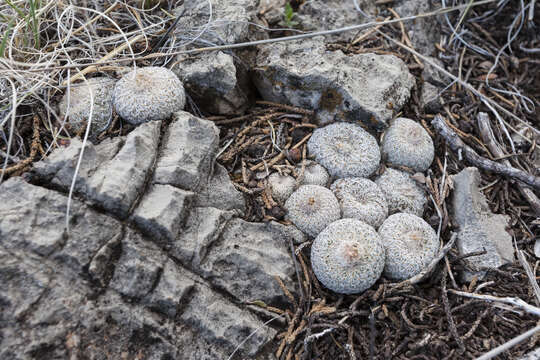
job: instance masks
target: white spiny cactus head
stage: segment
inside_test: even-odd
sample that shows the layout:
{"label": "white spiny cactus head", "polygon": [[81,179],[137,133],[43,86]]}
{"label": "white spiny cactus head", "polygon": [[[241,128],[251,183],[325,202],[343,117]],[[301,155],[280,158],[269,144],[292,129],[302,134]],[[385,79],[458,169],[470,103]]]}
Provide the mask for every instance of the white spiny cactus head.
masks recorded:
{"label": "white spiny cactus head", "polygon": [[423,214],[425,206],[427,202],[427,197],[425,191],[405,172],[399,171],[388,167],[383,174],[378,177],[375,181],[384,194],[388,205],[389,214],[393,214],[399,212],[406,212],[421,217]]}
{"label": "white spiny cactus head", "polygon": [[289,198],[294,191],[296,186],[296,181],[292,176],[286,175],[282,175],[276,172],[271,174],[268,178],[268,183],[271,189],[273,199],[282,205]]}
{"label": "white spiny cactus head", "polygon": [[[67,90],[58,105],[59,115],[61,119],[65,119],[67,123],[74,132],[79,132],[85,129],[90,117],[91,104],[93,104],[90,132],[90,135],[96,135],[100,132],[106,130],[111,121],[113,106],[113,91],[115,86],[116,80],[105,77],[95,77],[82,82],[70,85],[69,90],[69,95]],[[89,99],[93,98],[93,103]]]}
{"label": "white spiny cactus head", "polygon": [[377,233],[374,228],[357,219],[341,219],[330,224],[317,236],[312,245],[311,252],[311,261],[313,270],[318,280],[327,288],[338,293],[349,294],[360,293],[372,286],[379,278],[384,268],[385,258],[384,248]]}
{"label": "white spiny cactus head", "polygon": [[437,256],[440,246],[440,242],[436,233],[426,221],[414,215],[405,213],[398,213],[388,217],[380,227],[378,231],[383,245],[386,251],[386,258],[384,272],[384,276],[392,280],[400,281],[408,279],[418,274],[427,267],[432,260]]}
{"label": "white spiny cactus head", "polygon": [[[330,179],[330,177],[326,169],[321,165],[313,161],[309,160],[304,160],[304,171],[302,179],[300,183],[302,185],[314,185],[327,186]],[[298,174],[301,174],[302,164],[300,164],[295,169]]]}
{"label": "white spiny cactus head", "polygon": [[317,236],[326,226],[340,218],[341,214],[340,207],[338,201],[332,192],[328,189],[324,187],[316,185],[303,185],[294,192],[285,203],[285,208],[288,212],[288,216],[289,220],[305,233],[313,237]]}
{"label": "white spiny cactus head", "polygon": [[331,186],[331,190],[334,192],[340,204],[343,218],[354,218],[360,220],[377,229],[381,225],[388,215],[388,208],[386,199],[382,191],[373,181],[363,178],[346,178],[336,180]]}
{"label": "white spiny cactus head", "polygon": [[342,122],[337,122],[324,127],[316,129],[308,142],[308,147],[309,153],[315,157],[316,161],[327,169],[331,176],[339,178],[348,177],[368,177],[374,173],[379,166],[381,156],[379,147],[375,138],[361,127],[355,124]]}
{"label": "white spiny cactus head", "polygon": [[137,125],[154,120],[163,120],[168,118],[174,113],[184,109],[186,99],[183,84],[171,70],[163,67],[146,67],[144,68],[138,68],[126,74],[118,81],[114,90],[114,103],[115,109],[119,116],[130,124]]}
{"label": "white spiny cactus head", "polygon": [[381,148],[383,155],[385,155],[388,162],[394,165],[409,167],[415,171],[422,172],[427,170],[433,161],[434,157],[434,147],[432,139],[426,130],[419,123],[407,118],[398,118],[393,120],[390,126],[386,131],[384,135]]}

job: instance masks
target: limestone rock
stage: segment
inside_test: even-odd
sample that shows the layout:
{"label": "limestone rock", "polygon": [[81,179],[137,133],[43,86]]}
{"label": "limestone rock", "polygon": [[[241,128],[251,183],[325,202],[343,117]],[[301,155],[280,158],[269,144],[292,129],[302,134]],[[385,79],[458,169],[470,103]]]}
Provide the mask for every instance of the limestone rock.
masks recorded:
{"label": "limestone rock", "polygon": [[100,166],[89,180],[85,194],[88,199],[103,208],[123,218],[127,216],[129,209],[141,192],[147,177],[153,165],[156,156],[160,135],[161,121],[153,121],[142,124],[126,136],[125,143],[113,159]]}
{"label": "limestone rock", "polygon": [[251,223],[238,219],[231,219],[225,227],[218,242],[208,249],[206,256],[200,267],[200,275],[216,286],[225,290],[239,300],[243,302],[258,299],[270,304],[286,301],[274,276],[279,276],[290,290],[294,289],[293,281],[294,269],[290,256],[289,241],[284,236],[277,223],[264,224],[260,223]]}
{"label": "limestone rock", "polygon": [[182,190],[169,185],[153,184],[144,195],[142,200],[132,217],[132,221],[144,232],[150,237],[164,245],[169,245],[176,237],[190,209],[192,201],[195,195],[193,192]]}
{"label": "limestone rock", "polygon": [[[209,211],[193,212],[188,214],[199,227],[190,225],[190,221],[179,231],[186,241],[178,247],[188,246],[186,234],[191,233],[194,242],[203,239],[206,230],[209,244],[198,256],[205,269],[196,271],[206,276],[207,280],[181,265],[173,248],[161,247],[137,230],[114,219],[106,209],[101,209],[99,213],[76,199],[72,201],[70,232],[65,235],[63,228],[67,197],[59,192],[27,183],[18,176],[0,184],[0,274],[3,290],[0,295],[1,311],[0,359],[67,359],[71,358],[102,359],[104,354],[114,359],[141,357],[145,359],[164,360],[226,359],[238,347],[238,358],[267,359],[261,351],[277,333],[237,302],[241,298],[262,299],[266,301],[281,292],[271,283],[273,274],[279,275],[292,290],[293,268],[286,249],[280,245],[285,243],[283,225],[251,225],[261,230],[252,237],[249,226],[241,231],[223,230],[236,212],[209,208],[216,213],[215,228],[201,221],[211,219]],[[238,268],[234,274],[220,273],[220,266],[229,262]],[[172,212],[182,212],[182,203],[166,202]],[[169,185],[150,185],[149,194],[155,187],[169,189]],[[234,302],[229,299],[232,294],[236,297]]]}
{"label": "limestone rock", "polygon": [[[431,55],[435,50],[434,44],[438,43],[440,39],[440,27],[436,17],[423,17],[404,23],[410,39],[415,49],[423,55]],[[402,18],[430,12],[436,10],[435,2],[430,1],[421,1],[399,0],[393,7],[398,14]]]}
{"label": "limestone rock", "polygon": [[226,211],[210,207],[198,207],[192,209],[183,230],[177,239],[173,244],[170,251],[171,255],[178,259],[186,266],[192,268],[198,268],[206,256],[212,244],[218,240],[224,227],[229,220],[233,217],[234,213],[230,211]]}
{"label": "limestone rock", "polygon": [[[160,135],[161,122],[154,121],[143,124],[127,135],[125,139],[117,139],[110,141],[106,141],[96,146],[88,143],[84,151],[82,160],[74,191],[92,203],[122,218],[127,217],[130,208],[143,189],[146,178],[151,170],[156,156]],[[65,191],[69,191],[82,145],[80,141],[73,139],[68,149],[56,149],[50,157],[34,165],[33,171],[37,177]]]}
{"label": "limestone rock", "polygon": [[150,295],[143,301],[148,304],[152,308],[165,314],[173,318],[177,315],[178,309],[186,300],[188,296],[195,286],[195,281],[188,277],[172,260],[168,259],[163,266],[161,275],[155,288]]}
{"label": "limestone rock", "polygon": [[249,22],[254,15],[256,8],[256,2],[249,0],[211,0],[212,9],[211,16],[213,20],[219,19],[220,21],[213,24],[212,31],[201,31],[209,21],[210,15],[209,1],[187,0],[175,9],[175,13],[179,15],[182,26],[181,39],[190,39],[185,42],[199,36],[199,41],[205,44],[231,44],[241,42],[247,40],[249,35]]}
{"label": "limestone rock", "polygon": [[398,111],[409,98],[414,79],[403,61],[392,55],[359,54],[348,56],[339,51],[326,51],[322,37],[312,39],[292,42],[283,42],[261,46],[258,54],[254,77],[254,82],[262,96],[266,100],[293,105],[314,110],[320,124],[327,124],[336,121],[345,121],[362,122],[370,128],[383,129],[392,116],[392,111]]}
{"label": "limestone rock", "polygon": [[[306,31],[317,31],[333,29],[354,25],[370,20],[357,11],[354,1],[328,0],[310,0],[302,3],[298,10],[299,27]],[[373,1],[367,0],[357,0],[358,5],[364,14],[373,14],[376,7]],[[332,40],[350,41],[358,32],[344,32],[337,34],[329,35],[328,38]]]}
{"label": "limestone rock", "polygon": [[199,335],[215,344],[222,344],[222,348],[228,349],[230,352],[234,351],[235,345],[247,338],[250,334],[255,333],[241,346],[245,354],[252,358],[263,345],[272,339],[275,335],[276,331],[268,327],[264,327],[261,331],[253,332],[262,324],[253,315],[224,300],[222,297],[218,296],[207,287],[203,286],[197,286],[189,303],[184,310],[180,318],[184,322],[194,328]]}
{"label": "limestone rock", "polygon": [[463,275],[465,279],[470,279],[474,274],[482,277],[486,269],[495,268],[514,261],[512,238],[506,230],[510,219],[507,215],[494,214],[490,211],[485,196],[479,191],[480,179],[480,174],[477,168],[470,167],[453,176],[454,185],[453,204],[453,219],[459,228],[457,244],[460,255],[486,250],[486,254],[465,259],[474,272],[465,272]]}
{"label": "limestone rock", "polygon": [[137,299],[142,299],[152,291],[158,282],[163,269],[166,257],[157,246],[151,243],[144,242],[143,238],[135,232],[129,230],[122,244],[122,253],[116,265],[115,271],[110,286],[122,295]]}
{"label": "limestone rock", "polygon": [[89,263],[100,248],[121,231],[120,223],[112,218],[99,214],[76,200],[72,201],[70,231],[69,235],[64,232],[65,217],[67,202],[67,197],[59,193],[26,183],[19,177],[14,177],[3,183],[0,192],[0,213],[4,214],[0,218],[0,244],[5,248],[13,251],[17,250],[36,254],[41,257],[48,258],[76,272],[80,272]]}
{"label": "limestone rock", "polygon": [[237,78],[237,70],[234,63],[234,59],[232,55],[221,52],[211,52],[200,55],[179,55],[174,67],[172,69],[181,80],[197,105],[206,111],[213,114],[223,114],[227,115],[243,113],[246,109],[248,104],[248,97],[245,91],[241,86]]}
{"label": "limestone rock", "polygon": [[161,156],[158,160],[154,173],[153,183],[172,185],[186,190],[197,191],[206,183],[214,162],[219,139],[219,132],[217,128],[212,122],[198,118],[186,112],[181,111],[174,114],[174,120],[170,125],[165,136]]}
{"label": "limestone rock", "polygon": [[245,200],[244,199],[243,194],[234,187],[227,171],[222,165],[215,163],[213,175],[206,185],[198,194],[195,203],[197,207],[213,207],[224,210],[236,210],[242,213],[246,210]]}

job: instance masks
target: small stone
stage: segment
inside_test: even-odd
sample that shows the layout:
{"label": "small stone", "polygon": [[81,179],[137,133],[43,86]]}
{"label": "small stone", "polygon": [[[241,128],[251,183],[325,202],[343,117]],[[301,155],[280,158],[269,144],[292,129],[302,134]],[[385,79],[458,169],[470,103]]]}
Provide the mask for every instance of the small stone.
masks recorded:
{"label": "small stone", "polygon": [[270,213],[271,216],[278,220],[283,220],[285,216],[287,213],[282,207],[278,206],[275,206],[271,208]]}
{"label": "small stone", "polygon": [[511,235],[505,230],[509,225],[510,218],[505,215],[493,214],[490,210],[485,197],[479,189],[481,177],[477,168],[469,167],[452,177],[454,184],[454,190],[452,202],[453,214],[452,219],[458,227],[457,247],[460,255],[464,255],[473,252],[486,251],[486,254],[468,258],[464,260],[473,271],[464,271],[462,275],[465,281],[469,281],[475,276],[482,278],[488,268],[496,268],[514,261],[514,252]]}
{"label": "small stone", "polygon": [[234,64],[234,59],[233,55],[218,51],[198,55],[192,54],[186,55],[181,53],[177,58],[176,64],[172,69],[175,73],[182,81],[190,95],[194,98],[195,103],[206,111],[212,114],[223,114],[227,115],[243,113],[248,105],[248,97],[244,89],[241,88],[237,79],[237,70]]}
{"label": "small stone", "polygon": [[290,160],[291,160],[295,163],[297,163],[302,159],[302,155],[300,149],[296,148],[297,149],[293,149],[288,152]]}
{"label": "small stone", "polygon": [[[410,97],[410,91],[414,84],[414,78],[410,73],[402,60],[392,55],[378,55],[370,53],[351,55],[347,55],[340,51],[328,51],[323,36],[299,41],[281,42],[260,46],[256,61],[253,80],[263,99],[279,103],[289,104],[315,111],[315,119],[321,126],[338,121],[361,122],[368,127],[377,130],[384,130],[394,111],[399,111]],[[388,103],[393,103],[392,109],[388,109]],[[354,17],[358,21],[356,13]]]}

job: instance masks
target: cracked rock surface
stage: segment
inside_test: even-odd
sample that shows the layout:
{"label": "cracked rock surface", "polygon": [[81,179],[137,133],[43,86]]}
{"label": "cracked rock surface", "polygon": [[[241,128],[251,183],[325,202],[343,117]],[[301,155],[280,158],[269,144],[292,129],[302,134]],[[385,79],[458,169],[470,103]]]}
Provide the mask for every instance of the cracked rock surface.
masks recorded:
{"label": "cracked rock surface", "polygon": [[294,289],[294,267],[289,250],[290,241],[298,242],[296,232],[278,223],[249,223],[237,217],[245,207],[241,194],[234,189],[225,170],[214,162],[218,133],[213,123],[179,111],[169,126],[156,121],[143,124],[124,137],[103,141],[100,145],[87,144],[72,200],[69,233],[64,231],[67,195],[82,144],[74,139],[67,148],[57,150],[47,159],[36,164],[26,178],[14,177],[0,185],[0,280],[4,289],[0,294],[0,359],[7,359],[132,358],[157,359],[225,359],[241,344],[235,359],[272,359],[271,342],[277,330],[263,324],[268,318],[244,304],[259,299],[269,305],[280,306],[287,301],[274,277],[278,275],[289,289]]}
{"label": "cracked rock surface", "polygon": [[469,167],[452,177],[454,182],[453,211],[455,220],[459,229],[457,240],[457,247],[460,255],[486,250],[485,254],[468,258],[464,260],[473,271],[464,271],[462,274],[465,280],[470,281],[475,274],[482,278],[488,268],[496,268],[514,261],[514,252],[511,235],[505,229],[509,226],[510,216],[492,213],[489,208],[485,197],[479,189],[481,177],[477,168]]}
{"label": "cracked rock surface", "polygon": [[409,98],[414,79],[402,60],[392,55],[363,54],[347,55],[340,51],[327,51],[322,36],[311,39],[291,42],[282,42],[261,46],[257,58],[257,62],[254,72],[254,82],[263,98],[270,101],[289,104],[314,110],[319,124],[324,125],[336,121],[361,122],[373,129],[384,129],[392,116],[392,111],[398,111]]}

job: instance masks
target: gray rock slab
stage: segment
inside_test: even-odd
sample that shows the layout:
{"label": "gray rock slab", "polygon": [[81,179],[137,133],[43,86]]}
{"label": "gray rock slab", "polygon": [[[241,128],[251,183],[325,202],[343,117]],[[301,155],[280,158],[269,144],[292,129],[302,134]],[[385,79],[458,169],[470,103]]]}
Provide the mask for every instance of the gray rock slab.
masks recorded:
{"label": "gray rock slab", "polygon": [[166,259],[166,255],[154,244],[145,240],[137,233],[129,228],[122,243],[122,253],[116,265],[113,277],[109,286],[123,295],[140,300],[153,291],[160,279]]}
{"label": "gray rock slab", "polygon": [[287,301],[282,292],[274,276],[279,276],[290,290],[294,292],[294,284],[292,280],[294,275],[294,267],[290,254],[289,240],[283,234],[283,230],[275,223],[252,223],[239,219],[232,219],[227,224],[218,242],[208,249],[206,256],[198,269],[193,270],[214,285],[225,290],[241,302],[261,300],[268,304],[275,304]]}
{"label": "gray rock slab", "polygon": [[459,230],[458,233],[457,244],[460,255],[486,250],[486,254],[465,259],[466,263],[473,271],[467,271],[462,274],[466,280],[470,280],[474,274],[482,277],[486,269],[496,268],[514,261],[514,254],[511,235],[505,230],[509,225],[510,218],[506,215],[494,214],[490,211],[485,197],[479,190],[481,177],[477,168],[469,167],[452,177],[454,184],[454,190],[452,202],[453,210],[453,219]]}
{"label": "gray rock slab", "polygon": [[[182,37],[189,40],[197,36],[202,44],[231,44],[247,40],[249,33],[249,23],[256,9],[257,2],[250,0],[214,0],[201,2],[197,0],[187,0],[175,9],[175,13],[180,15],[180,24],[182,24]],[[212,25],[212,31],[201,31],[208,22],[211,14],[212,21],[217,19],[221,20]],[[209,1],[212,7],[210,12]]]}
{"label": "gray rock slab", "polygon": [[0,323],[5,324],[15,321],[29,312],[33,304],[37,302],[47,289],[52,277],[52,270],[45,267],[40,266],[39,260],[34,260],[21,254],[20,257],[0,246],[0,282],[2,285],[2,290],[0,293],[0,302],[2,305],[2,310],[0,313]]}
{"label": "gray rock slab", "polygon": [[209,249],[215,241],[217,241],[227,222],[234,216],[233,212],[210,207],[198,207],[192,209],[183,230],[171,247],[169,253],[174,257],[182,262],[186,266],[190,268],[198,268],[206,256]]}
{"label": "gray rock slab", "polygon": [[[32,170],[33,175],[37,176],[42,181],[47,182],[66,191],[68,190],[71,184],[82,146],[82,141],[77,138],[72,138],[68,147],[58,147],[46,158],[34,164]],[[75,189],[79,192],[85,188],[84,186],[99,167],[101,165],[111,160],[118,152],[123,144],[124,138],[120,138],[106,139],[98,145],[94,145],[89,140],[86,144],[78,174],[78,178]]]}
{"label": "gray rock slab", "polygon": [[100,248],[121,231],[120,223],[112,218],[98,213],[76,200],[72,201],[71,211],[70,230],[69,234],[64,232],[65,216],[67,208],[67,197],[59,193],[26,183],[19,177],[14,177],[3,183],[0,187],[0,239],[0,245],[7,249],[14,250],[28,251],[55,260],[59,264],[79,272],[89,263]]}
{"label": "gray rock slab", "polygon": [[156,241],[163,246],[168,246],[173,242],[184,222],[185,218],[190,210],[195,193],[179,189],[169,185],[153,184],[144,195],[139,205],[132,216],[132,221],[150,238]]}
{"label": "gray rock slab", "polygon": [[[194,292],[190,302],[180,317],[181,320],[187,324],[206,340],[214,344],[218,344],[222,349],[226,350],[230,353],[242,342],[247,339],[241,347],[242,352],[251,358],[269,341],[275,336],[276,331],[269,327],[264,327],[261,321],[255,318],[255,316],[245,310],[244,311],[217,295],[206,286],[197,286]],[[261,328],[258,332],[254,331]]]}
{"label": "gray rock slab", "polygon": [[[226,359],[238,347],[237,359],[269,359],[262,351],[275,336],[276,330],[266,326],[255,315],[235,304],[212,288],[202,279],[180,267],[154,244],[128,228],[121,244],[120,259],[105,256],[115,273],[109,288],[96,292],[92,284],[79,273],[67,268],[63,272],[56,260],[43,258],[26,249],[10,249],[0,246],[0,280],[2,284],[0,322],[0,358],[28,360],[41,359],[75,359],[136,358],[162,360]],[[109,242],[101,248],[118,246],[117,239]]]}
{"label": "gray rock slab", "polygon": [[[317,31],[341,28],[346,26],[355,25],[369,20],[356,10],[355,1],[327,0],[310,0],[302,3],[299,8],[297,14],[298,27],[306,31]],[[345,32],[326,36],[332,41],[351,41],[358,32],[351,32]],[[357,0],[358,5],[364,13],[373,14],[376,7],[373,1],[367,0]]]}
{"label": "gray rock slab", "polygon": [[[430,17],[418,18],[413,21],[404,22],[405,28],[414,47],[417,51],[424,55],[430,55],[436,50],[434,45],[440,41],[440,26],[436,17],[432,16]],[[438,9],[433,1],[421,1],[399,0],[391,7],[398,13],[401,18],[427,13]]]}
{"label": "gray rock slab", "polygon": [[118,252],[121,251],[121,244],[123,236],[123,231],[116,235],[98,250],[98,251],[92,259],[88,267],[88,272],[91,278],[101,286],[105,287],[108,283],[114,273],[115,257]]}
{"label": "gray rock slab", "polygon": [[193,56],[179,55],[175,64],[172,69],[175,73],[182,81],[186,89],[197,105],[209,113],[229,115],[243,113],[247,108],[249,99],[246,93],[246,89],[242,89],[237,78],[237,70],[234,63],[234,59],[232,55],[221,52],[212,52]]}
{"label": "gray rock slab", "polygon": [[160,136],[161,121],[152,121],[141,125],[127,135],[124,145],[112,159],[100,166],[90,179],[88,183],[85,195],[89,200],[110,212],[122,218],[127,217],[130,208],[143,189],[146,179],[152,168],[156,157]]}
{"label": "gray rock slab", "polygon": [[205,187],[198,193],[195,203],[197,207],[213,207],[224,210],[238,210],[243,214],[246,210],[245,200],[243,194],[234,187],[226,169],[221,165],[216,163],[214,167],[214,171],[212,176]]}
{"label": "gray rock slab", "polygon": [[423,83],[420,95],[420,100],[421,104],[426,112],[433,113],[437,112],[441,109],[442,105],[439,99],[441,89],[438,87],[428,82]]}
{"label": "gray rock slab", "polygon": [[167,130],[161,151],[162,153],[158,160],[154,173],[153,182],[159,184],[169,184],[186,190],[197,191],[206,183],[211,172],[219,140],[219,130],[212,122],[198,118],[186,112],[181,111],[174,114],[174,119]]}
{"label": "gray rock slab", "polygon": [[163,269],[157,285],[153,291],[144,299],[144,303],[148,304],[151,308],[161,312],[172,318],[176,316],[179,308],[186,299],[189,294],[195,286],[195,281],[189,278],[172,260],[168,259],[163,266]]}
{"label": "gray rock slab", "polygon": [[262,97],[266,100],[293,105],[314,110],[321,125],[337,121],[361,122],[372,129],[383,129],[391,118],[393,111],[398,111],[409,98],[414,79],[403,61],[392,55],[360,54],[348,56],[340,51],[327,51],[322,37],[292,42],[283,42],[261,46],[257,58],[257,64],[254,70],[254,82]]}
{"label": "gray rock slab", "polygon": [[[142,190],[147,177],[154,163],[160,138],[160,131],[161,121],[147,122],[134,130],[125,137],[111,140],[105,140],[97,146],[88,142],[85,148],[75,187],[75,192],[92,203],[122,218],[127,216],[130,208]],[[51,184],[67,192],[71,185],[82,146],[82,142],[73,138],[69,147],[56,149],[48,158],[35,164],[32,171],[38,178]]]}

